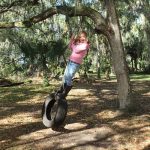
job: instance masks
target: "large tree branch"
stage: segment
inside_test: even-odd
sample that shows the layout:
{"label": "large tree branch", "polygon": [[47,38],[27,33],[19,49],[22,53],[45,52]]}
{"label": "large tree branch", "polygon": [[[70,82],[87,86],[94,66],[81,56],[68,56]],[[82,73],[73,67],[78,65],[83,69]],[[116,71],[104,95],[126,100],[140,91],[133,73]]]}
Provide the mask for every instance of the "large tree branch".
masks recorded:
{"label": "large tree branch", "polygon": [[89,7],[83,6],[76,7],[62,6],[56,6],[58,7],[54,7],[50,8],[38,15],[28,19],[28,20],[23,21],[19,22],[0,22],[0,28],[11,28],[20,27],[18,28],[30,27],[34,24],[44,20],[51,17],[56,14],[60,14],[67,15],[71,17],[78,16],[86,16],[90,18],[94,21],[96,29],[102,32],[106,32],[108,27],[107,28],[107,23],[105,19],[100,13],[93,9]]}
{"label": "large tree branch", "polygon": [[20,6],[21,7],[22,6],[23,7],[27,5],[30,6],[38,5],[39,4],[39,0],[25,0],[27,1],[21,0],[18,0],[14,1],[10,3],[5,3],[4,5],[0,5],[0,14],[4,13],[8,11],[13,11],[11,10],[9,9],[16,6]]}

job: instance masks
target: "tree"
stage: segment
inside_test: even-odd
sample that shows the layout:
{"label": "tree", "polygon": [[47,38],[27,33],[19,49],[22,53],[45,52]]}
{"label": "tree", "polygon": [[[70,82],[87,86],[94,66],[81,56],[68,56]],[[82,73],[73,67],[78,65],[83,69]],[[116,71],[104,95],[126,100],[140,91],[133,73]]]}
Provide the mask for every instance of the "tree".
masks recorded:
{"label": "tree", "polygon": [[115,5],[113,0],[109,0],[105,2],[107,3],[106,4],[107,10],[109,22],[111,30],[108,32],[110,33],[108,36],[108,37],[112,51],[112,59],[114,66],[115,71],[118,83],[118,91],[120,103],[120,108],[124,108],[128,107],[131,103],[130,95],[131,93],[130,84],[128,74],[127,67],[125,59],[125,55],[124,52],[123,47],[120,30],[119,27],[119,22],[116,11]]}
{"label": "tree", "polygon": [[150,19],[149,17],[150,11],[149,7],[150,5],[150,1],[144,0],[138,0],[122,1],[122,0],[118,2],[118,6],[117,8],[119,13],[119,17],[121,29],[121,31],[123,39],[123,43],[125,47],[125,51],[128,55],[127,56],[128,64],[131,71],[131,63],[132,65],[132,72],[134,71],[139,72],[150,73],[150,51],[148,37],[150,35],[149,28],[150,30],[149,25],[150,25],[148,20]]}
{"label": "tree", "polygon": [[81,5],[78,5],[78,7],[73,7],[65,5],[61,6],[61,5],[54,7],[49,8],[41,13],[37,15],[23,21],[17,22],[0,22],[0,29],[5,28],[26,27],[30,27],[35,24],[46,19],[51,17],[56,14],[61,14],[66,15],[70,17],[79,16],[84,16],[88,17],[93,20],[95,27],[94,26],[95,30],[98,34],[103,34],[107,37],[111,47],[112,53],[112,61],[115,70],[118,83],[118,91],[120,103],[120,108],[123,109],[129,106],[131,102],[130,97],[131,92],[126,63],[125,58],[120,31],[118,17],[116,11],[116,7],[114,1],[115,0],[109,0],[105,1],[105,7],[107,12],[107,16],[103,18],[102,14],[92,8]]}

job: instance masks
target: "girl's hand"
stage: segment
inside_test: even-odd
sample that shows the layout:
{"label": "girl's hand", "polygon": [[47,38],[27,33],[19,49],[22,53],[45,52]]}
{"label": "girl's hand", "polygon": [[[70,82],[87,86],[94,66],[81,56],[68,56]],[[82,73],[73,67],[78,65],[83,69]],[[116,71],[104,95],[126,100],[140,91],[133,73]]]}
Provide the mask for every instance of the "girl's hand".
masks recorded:
{"label": "girl's hand", "polygon": [[71,40],[75,39],[75,35],[72,34],[71,39]]}

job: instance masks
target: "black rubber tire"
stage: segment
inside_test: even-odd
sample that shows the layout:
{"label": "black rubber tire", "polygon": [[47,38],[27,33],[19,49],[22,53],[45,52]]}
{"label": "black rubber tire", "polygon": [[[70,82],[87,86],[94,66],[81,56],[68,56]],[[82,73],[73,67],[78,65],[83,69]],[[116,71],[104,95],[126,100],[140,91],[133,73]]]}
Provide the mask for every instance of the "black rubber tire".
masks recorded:
{"label": "black rubber tire", "polygon": [[54,124],[54,120],[51,116],[51,110],[54,105],[55,101],[56,103],[55,98],[54,100],[51,96],[47,96],[49,97],[46,97],[46,99],[43,105],[42,110],[42,118],[43,124],[47,127],[52,127]]}
{"label": "black rubber tire", "polygon": [[[52,95],[51,95],[47,97],[46,98],[46,99],[43,105],[42,110],[42,119],[43,123],[46,127],[50,127],[50,128],[54,127],[58,127],[59,126],[64,122],[65,118],[66,118],[68,105],[66,99],[61,99],[56,101]],[[53,114],[52,112],[55,106],[56,107],[56,111],[55,109]]]}
{"label": "black rubber tire", "polygon": [[68,105],[66,99],[61,99],[58,101],[57,112],[54,119],[54,126],[57,127],[63,124],[64,121],[67,115]]}

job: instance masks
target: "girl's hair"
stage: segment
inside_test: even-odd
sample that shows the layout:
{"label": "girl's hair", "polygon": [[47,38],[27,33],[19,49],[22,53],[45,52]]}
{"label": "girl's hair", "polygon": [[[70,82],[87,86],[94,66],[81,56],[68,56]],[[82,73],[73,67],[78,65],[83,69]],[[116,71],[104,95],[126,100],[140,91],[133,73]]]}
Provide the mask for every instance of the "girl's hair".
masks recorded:
{"label": "girl's hair", "polygon": [[80,35],[83,34],[87,37],[87,33],[85,31],[81,31],[78,35],[74,40],[74,44],[77,44],[78,43],[80,39]]}
{"label": "girl's hair", "polygon": [[87,32],[86,31],[82,31],[79,33],[80,34],[78,35],[83,34],[87,37]]}
{"label": "girl's hair", "polygon": [[79,41],[79,36],[77,36],[74,40],[74,44],[77,44]]}

